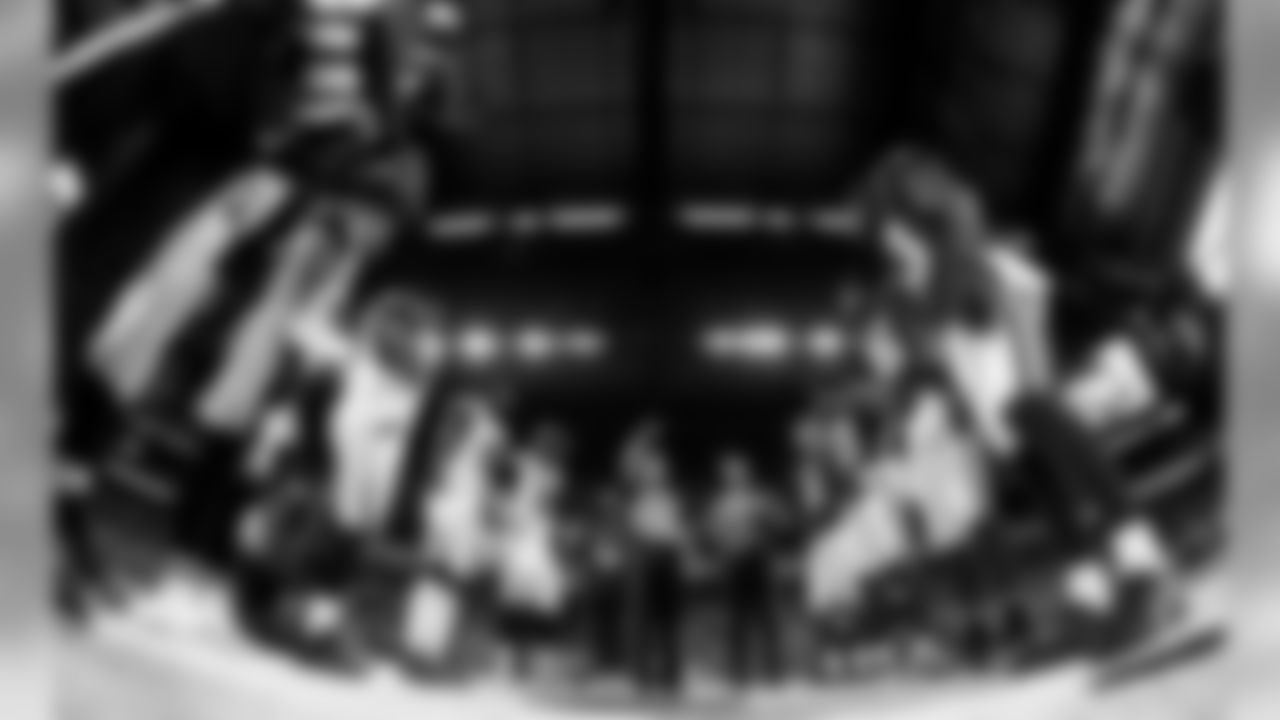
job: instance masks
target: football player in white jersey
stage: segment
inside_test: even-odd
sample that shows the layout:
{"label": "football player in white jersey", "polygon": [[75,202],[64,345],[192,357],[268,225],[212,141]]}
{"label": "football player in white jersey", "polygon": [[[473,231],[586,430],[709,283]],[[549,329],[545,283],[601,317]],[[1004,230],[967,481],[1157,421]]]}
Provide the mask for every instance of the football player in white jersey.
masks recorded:
{"label": "football player in white jersey", "polygon": [[513,486],[503,499],[500,514],[501,551],[498,558],[498,594],[507,622],[507,637],[516,653],[517,671],[523,673],[535,669],[537,661],[558,642],[566,640],[567,620],[564,616],[571,588],[566,555],[566,537],[559,506],[567,481],[568,439],[558,427],[544,426],[537,429],[528,445],[515,452]]}
{"label": "football player in white jersey", "polygon": [[[919,254],[933,259],[923,271],[899,273],[913,281],[899,286],[930,309],[934,354],[950,378],[983,448],[992,461],[1018,477],[1017,482],[1034,482],[1047,512],[1081,560],[1066,572],[1064,594],[1085,614],[1100,620],[1115,615],[1120,585],[1129,578],[1144,584],[1151,578],[1168,576],[1169,566],[1161,540],[1122,495],[1122,481],[1097,439],[1073,412],[1068,383],[1057,374],[1047,318],[1054,291],[1051,277],[1029,253],[991,230],[982,215],[981,205],[956,176],[929,159],[900,164],[901,175],[886,184],[899,183],[905,190],[897,196],[904,202],[887,222],[898,226],[898,234],[919,246]],[[913,222],[913,216],[926,218],[926,223]]]}
{"label": "football player in white jersey", "polygon": [[[329,459],[325,504],[338,537],[330,544],[345,560],[330,594],[318,593],[312,599],[312,612],[325,633],[351,638],[363,638],[362,622],[353,616],[348,600],[357,578],[372,570],[366,562],[385,546],[394,504],[400,494],[411,443],[423,403],[432,402],[443,359],[440,314],[432,305],[408,293],[392,291],[379,295],[359,313],[354,329],[342,329],[331,312],[342,305],[332,304],[326,314],[323,301],[297,324],[295,337],[307,372],[326,374],[336,385],[332,403],[320,424]],[[330,290],[337,296],[343,279],[331,279]],[[359,646],[364,640],[352,639]]]}
{"label": "football player in white jersey", "polygon": [[726,649],[734,681],[745,684],[760,681],[775,682],[782,677],[781,639],[778,627],[777,592],[772,560],[782,520],[778,502],[762,486],[749,459],[741,453],[727,453],[718,462],[718,487],[710,505],[707,522],[710,537],[720,566],[722,605],[726,612]]}
{"label": "football player in white jersey", "polygon": [[854,653],[849,641],[864,608],[870,581],[882,570],[907,558],[909,544],[897,497],[880,489],[879,475],[884,463],[876,457],[858,411],[837,399],[829,399],[822,411],[807,419],[800,433],[803,442],[801,462],[810,466],[811,479],[823,500],[821,510],[810,517],[815,525],[802,562],[802,591],[806,612],[814,626],[814,670],[824,678],[843,672]]}
{"label": "football player in white jersey", "polygon": [[[291,336],[306,372],[329,376],[338,384],[335,402],[326,421],[326,432],[335,464],[334,507],[340,521],[350,529],[379,527],[385,516],[418,409],[430,401],[445,360],[444,320],[439,309],[407,290],[383,290],[360,308],[353,308],[355,287],[366,268],[369,249],[381,246],[389,233],[387,214],[359,204],[345,203],[334,213],[335,229],[346,238],[345,255],[296,317]],[[354,311],[354,324],[342,321]]]}
{"label": "football player in white jersey", "polygon": [[437,456],[428,464],[432,479],[417,502],[423,528],[418,551],[432,570],[416,581],[411,591],[406,630],[411,651],[417,661],[436,668],[469,666],[476,658],[482,624],[488,615],[489,598],[486,589],[496,569],[500,540],[497,519],[500,464],[509,449],[508,431],[496,405],[481,394],[463,393],[451,399]]}
{"label": "football player in white jersey", "polygon": [[894,495],[919,518],[923,534],[921,551],[927,554],[945,553],[959,547],[970,538],[986,515],[990,497],[985,460],[960,420],[957,407],[945,389],[925,386],[905,406],[901,438],[901,455],[897,458],[892,472],[884,474],[882,489]]}
{"label": "football player in white jersey", "polygon": [[361,536],[384,528],[401,474],[414,424],[422,404],[429,401],[444,357],[441,320],[437,310],[408,294],[389,293],[376,298],[364,312],[354,334],[346,335],[333,328],[311,323],[299,335],[311,364],[335,373],[341,388],[326,426],[335,464],[331,499],[337,520],[347,530]]}
{"label": "football player in white jersey", "polygon": [[494,523],[498,477],[498,465],[509,449],[508,431],[496,408],[479,395],[463,395],[454,401],[447,437],[436,466],[435,485],[424,496],[423,512],[426,518],[426,550],[451,576],[464,583],[472,582],[491,570],[497,548]]}

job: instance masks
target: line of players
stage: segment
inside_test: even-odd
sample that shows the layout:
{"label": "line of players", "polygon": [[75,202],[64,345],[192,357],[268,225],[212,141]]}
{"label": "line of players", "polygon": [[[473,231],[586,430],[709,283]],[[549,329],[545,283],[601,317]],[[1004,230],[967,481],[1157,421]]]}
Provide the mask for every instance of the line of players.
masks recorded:
{"label": "line of players", "polygon": [[[375,646],[434,670],[496,619],[504,636],[520,648],[563,636],[566,613],[594,619],[599,663],[629,665],[648,686],[671,687],[681,675],[681,618],[689,573],[711,572],[724,587],[740,674],[778,666],[775,555],[790,546],[797,594],[826,639],[847,634],[876,579],[892,568],[951,553],[971,542],[991,518],[992,497],[1004,486],[1024,486],[1074,561],[1063,571],[1061,596],[1083,623],[1075,637],[1092,644],[1132,611],[1147,614],[1151,591],[1173,587],[1174,567],[1148,520],[1124,498],[1121,479],[1095,436],[1107,422],[1148,409],[1160,396],[1183,391],[1182,365],[1209,352],[1205,321],[1194,310],[1170,325],[1162,344],[1120,331],[1098,343],[1088,362],[1069,374],[1057,370],[1049,326],[1053,283],[1027,252],[990,231],[974,198],[937,163],[907,151],[884,163],[864,198],[887,257],[888,282],[841,298],[848,328],[863,351],[841,380],[825,388],[795,428],[796,503],[782,502],[754,481],[741,458],[723,462],[723,488],[704,515],[684,504],[657,427],[638,429],[621,454],[614,497],[592,512],[564,514],[566,437],[551,429],[521,443],[507,437],[500,402],[476,393],[453,396],[442,391],[438,311],[409,296],[385,295],[348,331],[336,321],[351,279],[341,275],[292,332],[307,384],[328,388],[329,402],[323,411],[269,413],[252,456],[257,477],[292,478],[244,522],[242,543],[252,551],[246,599],[254,617],[283,602],[289,622],[300,621],[311,644],[348,659]],[[351,618],[399,618],[376,633]]]}
{"label": "line of players", "polygon": [[[617,481],[590,512],[563,513],[567,439],[552,429],[527,440],[508,437],[501,398],[455,391],[444,370],[440,312],[410,295],[389,293],[362,304],[355,287],[386,233],[385,222],[365,203],[316,202],[281,246],[267,289],[223,350],[224,360],[192,405],[203,426],[221,430],[180,498],[179,529],[189,544],[231,559],[247,625],[273,642],[345,660],[387,653],[436,672],[496,624],[521,647],[564,635],[564,614],[589,621],[597,665],[630,667],[651,686],[670,687],[681,676],[680,619],[690,574],[714,576],[725,589],[739,675],[776,667],[779,608],[767,588],[790,584],[821,638],[838,638],[874,603],[869,594],[885,572],[965,548],[993,522],[994,495],[1013,485],[1034,496],[1073,561],[1062,575],[1062,596],[1088,627],[1107,628],[1150,589],[1171,586],[1173,569],[1160,540],[1120,491],[1122,483],[1094,437],[1107,423],[1187,392],[1195,378],[1211,377],[1213,301],[1194,296],[1149,331],[1116,325],[1075,368],[1058,367],[1049,318],[1054,309],[1053,280],[1026,250],[989,228],[978,203],[959,180],[925,155],[907,150],[883,163],[859,197],[885,259],[884,283],[853,289],[839,301],[860,354],[838,381],[822,389],[794,429],[795,481],[777,496],[749,480],[745,461],[725,459],[723,489],[704,514],[684,504],[658,428],[640,428],[621,452]],[[152,291],[121,315],[95,358],[122,402],[151,381],[172,332],[210,290],[204,254],[177,249]],[[275,389],[285,355],[289,382]],[[209,227],[198,247],[218,243]]]}

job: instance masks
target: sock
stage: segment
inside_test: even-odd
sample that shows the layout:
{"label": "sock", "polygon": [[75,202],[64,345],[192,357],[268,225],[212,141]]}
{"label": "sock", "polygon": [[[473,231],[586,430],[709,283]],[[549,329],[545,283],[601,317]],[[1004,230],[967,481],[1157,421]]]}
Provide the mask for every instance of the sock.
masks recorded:
{"label": "sock", "polygon": [[1065,580],[1065,593],[1073,606],[1096,616],[1105,614],[1114,608],[1116,596],[1114,582],[1101,563],[1086,561],[1075,566],[1069,571]]}
{"label": "sock", "polygon": [[1167,570],[1169,563],[1164,547],[1150,523],[1142,520],[1135,520],[1126,524],[1113,536],[1111,546],[1112,559],[1118,571],[1127,577],[1149,577],[1161,574]]}

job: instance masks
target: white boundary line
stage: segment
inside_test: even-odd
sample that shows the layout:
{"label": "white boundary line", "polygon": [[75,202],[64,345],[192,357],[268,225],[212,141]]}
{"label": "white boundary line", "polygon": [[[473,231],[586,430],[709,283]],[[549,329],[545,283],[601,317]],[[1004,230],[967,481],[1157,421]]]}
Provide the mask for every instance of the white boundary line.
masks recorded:
{"label": "white boundary line", "polygon": [[[378,684],[362,678],[349,681],[331,679],[253,650],[247,644],[229,641],[184,639],[134,623],[111,622],[101,625],[92,640],[73,640],[132,656],[184,679],[207,685],[210,693],[235,693],[239,706],[246,697],[274,710],[295,710],[302,718],[362,718],[373,710],[381,720],[418,719],[425,717],[471,717],[499,720],[522,718],[549,720],[584,717],[584,711],[561,709],[538,701],[509,686],[476,686],[436,692],[403,684]],[[809,717],[836,720],[846,717],[864,720],[1065,720],[1076,717],[1087,701],[1093,674],[1088,668],[1074,667],[1011,683],[977,688],[943,689],[926,697],[869,702],[860,698],[843,708],[832,708],[824,701]],[[637,709],[592,711],[589,717],[643,720],[657,714]],[[748,716],[800,719],[785,707],[771,707],[743,708]],[[76,650],[72,650],[64,661],[74,665]]]}
{"label": "white boundary line", "polygon": [[[75,691],[77,667],[83,669],[94,654],[134,660],[160,676],[144,673],[141,682],[127,675],[99,678],[101,683],[137,686],[156,682],[197,688],[177,697],[186,702],[220,705],[224,697],[232,707],[270,709],[271,716],[312,720],[363,720],[373,709],[380,720],[416,720],[432,716],[481,718],[485,720],[577,720],[584,717],[624,720],[646,720],[660,713],[637,708],[561,708],[534,698],[509,684],[479,683],[436,691],[404,682],[381,682],[369,677],[346,680],[317,673],[256,648],[238,637],[228,622],[202,636],[166,630],[135,616],[107,616],[85,637],[67,638],[63,654],[65,666],[72,669],[62,686]],[[1075,665],[1025,678],[974,685],[923,684],[908,697],[903,688],[869,687],[866,692],[802,692],[743,704],[739,717],[797,720],[1077,720],[1099,716],[1110,704],[1106,695],[1094,700],[1099,669],[1086,665]],[[1211,575],[1193,584],[1193,625],[1221,624],[1226,600],[1221,580]],[[135,702],[162,704],[163,698],[148,699],[150,685]],[[199,718],[222,717],[203,706]],[[119,670],[128,673],[126,661]],[[186,720],[181,715],[166,720]]]}

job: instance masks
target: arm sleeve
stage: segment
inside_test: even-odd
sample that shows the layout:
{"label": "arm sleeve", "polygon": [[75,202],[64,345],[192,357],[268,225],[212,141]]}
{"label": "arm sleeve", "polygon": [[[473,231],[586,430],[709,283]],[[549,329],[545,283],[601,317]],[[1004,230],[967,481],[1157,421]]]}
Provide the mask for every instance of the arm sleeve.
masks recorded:
{"label": "arm sleeve", "polygon": [[1049,310],[1053,297],[1053,288],[1050,276],[1031,259],[1010,249],[997,245],[988,253],[995,281],[998,285],[1002,308],[1017,351],[1021,377],[1029,389],[1046,389],[1055,382],[1057,372],[1054,361],[1055,354],[1049,326]]}

